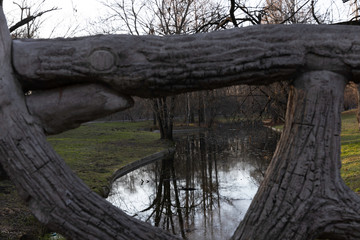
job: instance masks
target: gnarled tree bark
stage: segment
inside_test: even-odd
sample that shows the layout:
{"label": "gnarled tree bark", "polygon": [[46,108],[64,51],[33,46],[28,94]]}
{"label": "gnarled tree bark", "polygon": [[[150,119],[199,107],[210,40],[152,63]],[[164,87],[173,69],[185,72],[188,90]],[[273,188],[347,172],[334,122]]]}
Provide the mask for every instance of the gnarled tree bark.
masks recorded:
{"label": "gnarled tree bark", "polygon": [[305,70],[315,65],[320,69],[328,69],[334,71],[348,71],[352,76],[354,81],[358,81],[360,76],[360,34],[357,26],[338,26],[298,25],[294,26],[278,25],[263,25],[202,34],[158,37],[159,36],[139,36],[117,35],[97,36],[82,38],[42,40],[13,40],[13,65],[23,88],[31,90],[51,88],[78,83],[88,83],[92,82],[101,83],[127,95],[134,95],[142,97],[159,97],[194,90],[211,89],[239,84],[264,85],[277,81],[291,80],[300,69]]}
{"label": "gnarled tree bark", "polygon": [[312,71],[301,74],[295,81],[291,90],[288,105],[285,128],[263,182],[252,203],[244,219],[232,239],[278,239],[305,240],[320,237],[327,239],[360,239],[360,197],[346,186],[340,176],[340,146],[341,114],[343,99],[343,93],[346,79],[342,75],[328,71]]}
{"label": "gnarled tree bark", "polygon": [[[93,192],[67,167],[62,159],[58,156],[47,142],[44,132],[39,121],[29,113],[25,100],[25,96],[14,75],[11,62],[11,40],[1,6],[0,7],[0,103],[1,107],[0,146],[1,163],[18,189],[19,193],[39,220],[54,230],[62,233],[72,239],[176,239],[176,237],[158,228],[153,227],[128,216]],[[34,106],[35,112],[43,111]],[[126,100],[120,97],[120,104]],[[122,109],[125,104],[121,104]]]}
{"label": "gnarled tree bark", "polygon": [[[99,36],[70,39],[11,41],[4,16],[0,7],[0,151],[0,162],[39,221],[73,239],[171,239],[177,237],[129,217],[95,194],[76,177],[46,141],[45,134],[60,132],[77,126],[81,123],[114,111],[122,110],[133,105],[130,96],[159,97],[188,91],[208,89],[239,84],[265,84],[277,81],[296,79],[290,99],[285,128],[280,144],[265,178],[243,222],[234,235],[233,239],[309,239],[319,236],[334,236],[348,239],[360,237],[359,214],[359,198],[344,185],[339,175],[340,131],[340,106],[345,77],[358,82],[360,74],[360,33],[355,26],[261,26],[188,36],[157,37],[153,36]],[[68,117],[58,118],[60,112],[66,112]],[[24,94],[28,89],[34,92],[28,96]]]}
{"label": "gnarled tree bark", "polygon": [[78,85],[53,89],[49,90],[32,93],[26,97],[26,104],[28,107],[29,113],[34,116],[43,128],[46,134],[56,134],[70,129],[79,127],[81,123],[93,120],[116,112],[121,111],[133,106],[133,100],[127,96],[121,95],[110,89],[98,84],[89,84],[87,85]]}

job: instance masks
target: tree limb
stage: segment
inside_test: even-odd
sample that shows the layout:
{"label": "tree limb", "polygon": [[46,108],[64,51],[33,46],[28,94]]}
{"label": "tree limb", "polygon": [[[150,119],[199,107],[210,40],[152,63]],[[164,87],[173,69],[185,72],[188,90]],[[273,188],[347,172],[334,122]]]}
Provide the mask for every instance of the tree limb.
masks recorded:
{"label": "tree limb", "polygon": [[238,28],[238,24],[236,20],[234,12],[235,12],[235,0],[231,0],[230,15],[232,22],[236,28],[237,26]]}
{"label": "tree limb", "polygon": [[96,119],[103,117],[116,112],[121,111],[133,106],[133,100],[128,97],[120,95],[114,91],[98,84],[92,84],[88,85],[78,85],[33,93],[25,98],[29,111],[39,122],[47,135],[56,134],[71,129],[79,127],[81,123],[87,122]]}
{"label": "tree limb", "polygon": [[290,19],[296,15],[304,6],[306,6],[310,0],[309,0],[306,2],[295,11],[287,18],[280,23],[280,24],[284,24],[285,23]]}
{"label": "tree limb", "polygon": [[311,2],[311,9],[312,15],[317,24],[322,24],[317,17],[315,13],[315,1],[313,0]]}
{"label": "tree limb", "polygon": [[32,21],[46,13],[49,12],[56,10],[58,10],[57,6],[56,8],[55,6],[54,8],[47,10],[41,12],[35,15],[30,16],[24,19],[23,19],[15,24],[9,28],[10,33],[14,31],[24,25]]}
{"label": "tree limb", "polygon": [[[247,84],[262,85],[284,80],[290,81],[300,68],[316,69],[323,68],[334,71],[347,72],[353,76],[353,80],[357,82],[360,78],[360,35],[356,26],[317,25],[263,25],[252,28],[240,28],[203,34],[160,37],[152,36],[129,36],[121,35],[88,37],[84,38],[44,40],[13,40],[13,65],[25,90],[32,90],[57,88],[72,84],[97,83],[110,86],[115,90],[122,93],[144,97],[164,96],[188,91],[228,86],[236,84]],[[326,58],[327,64],[319,64]]]}

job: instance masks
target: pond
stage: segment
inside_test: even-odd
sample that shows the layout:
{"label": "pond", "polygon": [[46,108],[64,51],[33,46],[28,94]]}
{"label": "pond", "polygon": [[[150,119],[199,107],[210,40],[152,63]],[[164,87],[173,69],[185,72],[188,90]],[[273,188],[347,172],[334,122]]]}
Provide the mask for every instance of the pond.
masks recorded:
{"label": "pond", "polygon": [[245,214],[254,196],[263,177],[275,149],[279,134],[267,128],[259,127],[255,128],[222,128],[218,130],[176,135],[176,150],[174,156],[147,165],[137,169],[116,180],[113,185],[107,200],[130,215],[165,229],[184,238],[202,240],[211,240],[228,239],[233,233]]}

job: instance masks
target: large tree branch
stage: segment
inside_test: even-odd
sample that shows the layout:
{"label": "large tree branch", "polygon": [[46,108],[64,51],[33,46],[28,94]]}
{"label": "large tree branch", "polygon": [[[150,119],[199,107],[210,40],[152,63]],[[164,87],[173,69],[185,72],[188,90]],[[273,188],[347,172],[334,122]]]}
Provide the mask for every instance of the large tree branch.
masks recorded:
{"label": "large tree branch", "polygon": [[360,74],[360,33],[355,26],[303,25],[284,26],[280,25],[265,25],[203,34],[160,37],[152,36],[128,36],[124,35],[106,36],[98,36],[82,38],[46,40],[13,40],[13,65],[20,79],[24,89],[34,90],[39,89],[53,88],[78,83],[99,83],[107,85],[127,95],[135,95],[145,97],[174,94],[194,90],[208,89],[239,84],[266,84],[283,80],[291,80],[300,68],[313,69],[323,69],[346,72],[353,75],[353,80],[358,81]]}

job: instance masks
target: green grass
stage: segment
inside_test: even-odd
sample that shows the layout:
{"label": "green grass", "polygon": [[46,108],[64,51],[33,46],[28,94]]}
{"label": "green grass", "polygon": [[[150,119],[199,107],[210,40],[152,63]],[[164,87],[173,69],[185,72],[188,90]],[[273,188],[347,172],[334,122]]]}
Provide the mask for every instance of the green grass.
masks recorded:
{"label": "green grass", "polygon": [[278,131],[282,131],[284,127],[284,125],[282,124],[280,125],[274,125],[273,128]]}
{"label": "green grass", "polygon": [[84,125],[79,128],[56,135],[48,137],[48,140],[57,152],[77,175],[94,191],[103,196],[109,184],[109,179],[116,170],[132,162],[162,150],[168,147],[169,143],[161,140],[159,134],[148,131],[151,127],[151,122],[138,122],[134,123],[128,122],[112,122],[108,123],[92,123]]}
{"label": "green grass", "polygon": [[358,126],[356,116],[356,111],[353,110],[342,113],[342,122],[341,145],[341,158],[342,164],[341,173],[342,177],[347,185],[353,190],[360,193],[360,131],[358,130]]}

